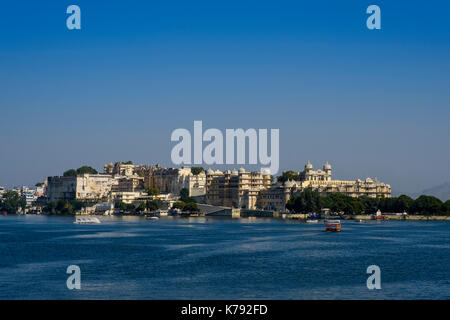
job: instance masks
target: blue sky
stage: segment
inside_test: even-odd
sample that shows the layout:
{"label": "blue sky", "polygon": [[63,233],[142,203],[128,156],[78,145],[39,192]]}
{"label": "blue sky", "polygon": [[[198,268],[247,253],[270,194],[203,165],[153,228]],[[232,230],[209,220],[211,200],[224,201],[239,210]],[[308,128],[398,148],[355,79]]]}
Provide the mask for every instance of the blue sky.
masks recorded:
{"label": "blue sky", "polygon": [[[448,17],[450,5],[445,1],[228,1],[26,1],[2,3],[0,16],[0,186],[33,185],[47,176],[60,174],[67,169],[87,164],[101,169],[105,162],[125,160],[148,164],[159,163],[170,166],[171,132],[177,128],[192,129],[194,120],[202,120],[204,128],[280,128],[280,169],[301,170],[308,159],[317,167],[328,160],[333,167],[335,178],[350,179],[376,177],[402,192],[415,192],[450,180],[450,124],[450,21]],[[382,30],[367,30],[365,9],[373,3],[381,6]],[[80,5],[82,15],[82,30],[66,29],[66,7],[71,4]]]}

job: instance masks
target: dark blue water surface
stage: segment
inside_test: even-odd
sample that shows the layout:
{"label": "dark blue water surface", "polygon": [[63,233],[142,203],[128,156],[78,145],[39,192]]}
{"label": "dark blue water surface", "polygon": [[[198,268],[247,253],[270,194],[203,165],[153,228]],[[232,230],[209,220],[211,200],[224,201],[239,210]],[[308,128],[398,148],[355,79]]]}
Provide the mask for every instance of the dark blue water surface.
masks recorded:
{"label": "dark blue water surface", "polygon": [[[70,217],[24,216],[1,216],[0,221],[0,299],[398,299],[450,299],[450,222],[411,222],[397,221],[366,223],[344,222],[342,233],[326,233],[323,224],[309,225],[293,221],[273,219],[164,218],[155,222],[135,217],[102,217],[100,225],[76,225]],[[368,290],[366,284],[368,276],[366,270],[369,265],[378,265],[381,269],[381,290]],[[81,267],[81,290],[69,290],[66,285],[68,265],[74,265]]]}

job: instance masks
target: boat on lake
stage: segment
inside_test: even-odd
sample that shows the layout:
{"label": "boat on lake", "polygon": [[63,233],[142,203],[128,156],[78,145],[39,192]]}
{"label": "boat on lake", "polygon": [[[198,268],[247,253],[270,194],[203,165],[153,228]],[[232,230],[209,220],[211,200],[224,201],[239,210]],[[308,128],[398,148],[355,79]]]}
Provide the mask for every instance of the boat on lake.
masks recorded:
{"label": "boat on lake", "polygon": [[380,210],[378,210],[375,215],[372,215],[372,220],[388,220],[388,217],[384,215],[383,216]]}
{"label": "boat on lake", "polygon": [[326,230],[328,232],[340,232],[341,230],[341,225],[340,220],[327,220],[326,222],[325,220]]}
{"label": "boat on lake", "polygon": [[76,221],[75,219],[74,224],[99,224],[101,223],[99,219],[95,217],[88,217],[84,218],[78,217],[80,218],[76,218]]}

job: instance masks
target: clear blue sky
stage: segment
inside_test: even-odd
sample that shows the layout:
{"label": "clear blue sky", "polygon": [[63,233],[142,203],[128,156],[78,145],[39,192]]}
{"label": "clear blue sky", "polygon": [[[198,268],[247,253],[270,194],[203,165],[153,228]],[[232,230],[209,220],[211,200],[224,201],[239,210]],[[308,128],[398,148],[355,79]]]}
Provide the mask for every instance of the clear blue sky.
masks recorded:
{"label": "clear blue sky", "polygon": [[[450,180],[450,25],[448,1],[129,1],[3,1],[0,13],[0,186],[33,185],[47,177],[86,164],[101,169],[105,162],[127,160],[138,163],[170,165],[170,133],[177,128],[192,128],[194,120],[202,120],[205,128],[280,128],[280,169],[301,170],[308,159],[317,167],[327,160],[333,165],[334,178],[349,179],[376,177],[402,192],[414,192]],[[82,13],[82,30],[72,32],[66,28],[66,7],[71,4],[80,5]],[[374,3],[381,7],[382,29],[371,31],[366,28],[366,7]]]}

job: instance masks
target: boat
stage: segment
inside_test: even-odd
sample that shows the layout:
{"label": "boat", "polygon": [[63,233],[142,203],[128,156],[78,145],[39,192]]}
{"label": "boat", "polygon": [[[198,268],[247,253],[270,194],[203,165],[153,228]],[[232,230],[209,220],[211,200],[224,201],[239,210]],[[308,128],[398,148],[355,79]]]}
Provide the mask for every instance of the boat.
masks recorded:
{"label": "boat", "polygon": [[382,215],[380,210],[378,210],[375,215],[372,215],[372,219],[375,220],[388,220],[388,217],[384,215]]}
{"label": "boat", "polygon": [[325,223],[326,227],[326,231],[331,232],[340,232],[341,230],[341,225],[340,220],[327,220]]}
{"label": "boat", "polygon": [[151,220],[159,220],[159,217],[155,216],[146,216],[146,219]]}
{"label": "boat", "polygon": [[77,219],[73,222],[76,224],[99,224],[101,223],[99,219],[94,217],[87,217],[85,218],[75,218]]}
{"label": "boat", "polygon": [[307,218],[306,223],[317,223],[320,221],[316,219],[308,219]]}
{"label": "boat", "polygon": [[168,210],[159,210],[154,213],[158,216],[168,216]]}

